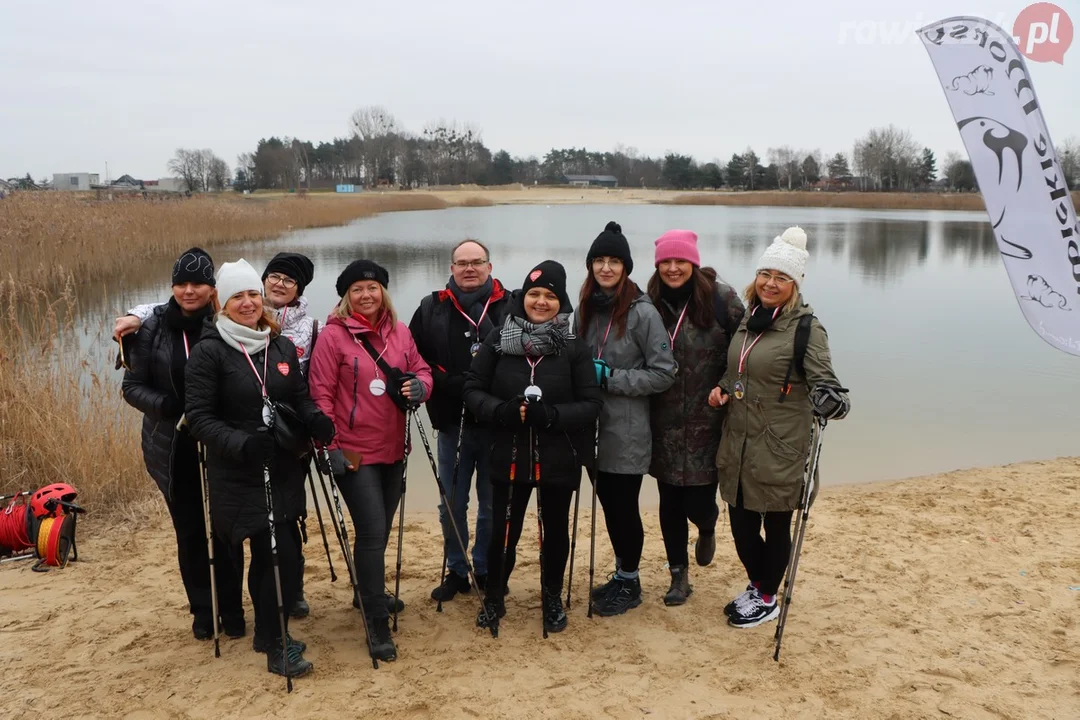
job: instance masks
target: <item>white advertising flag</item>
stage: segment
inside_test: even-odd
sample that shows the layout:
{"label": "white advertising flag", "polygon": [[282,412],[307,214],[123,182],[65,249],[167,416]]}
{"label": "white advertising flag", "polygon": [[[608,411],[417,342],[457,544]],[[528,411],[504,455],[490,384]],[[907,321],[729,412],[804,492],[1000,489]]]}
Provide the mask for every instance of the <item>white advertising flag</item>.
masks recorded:
{"label": "white advertising flag", "polygon": [[974,17],[954,17],[930,24],[918,31],[940,81],[974,171],[1006,269],[1026,320],[1045,341],[1065,352],[1080,356],[1080,225],[1024,59],[1009,33],[987,20]]}

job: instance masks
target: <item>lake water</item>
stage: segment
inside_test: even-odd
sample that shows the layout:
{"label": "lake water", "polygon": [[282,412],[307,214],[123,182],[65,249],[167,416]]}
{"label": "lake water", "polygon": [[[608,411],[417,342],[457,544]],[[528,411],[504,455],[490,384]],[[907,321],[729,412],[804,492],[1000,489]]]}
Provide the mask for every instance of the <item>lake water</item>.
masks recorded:
{"label": "lake water", "polygon": [[[316,266],[315,280],[306,292],[314,315],[322,321],[337,300],[333,285],[340,270],[355,258],[371,257],[390,269],[390,292],[405,323],[423,296],[447,282],[450,247],[465,236],[479,238],[490,248],[495,276],[517,288],[536,262],[553,257],[567,267],[572,298],[585,277],[585,252],[608,220],[618,220],[629,238],[636,265],[632,278],[643,288],[652,272],[653,240],[669,228],[685,228],[697,231],[703,262],[718,269],[723,279],[741,290],[753,275],[756,260],[772,238],[791,225],[799,224],[808,232],[810,256],[803,293],[828,331],[837,376],[851,391],[852,411],[848,419],[830,425],[820,465],[824,484],[887,480],[974,466],[1080,454],[1075,402],[1080,396],[1080,360],[1048,346],[1028,327],[1019,309],[984,213],[784,208],[697,207],[652,205],[582,206],[503,206],[385,214],[342,227],[296,232],[275,241],[221,248],[214,253],[217,264],[242,256],[261,269],[273,254],[285,248],[309,254]],[[99,302],[85,321],[111,327],[112,318],[131,304],[168,298],[169,261],[132,288],[112,288],[107,308]],[[431,510],[438,501],[419,439],[410,463],[409,508]],[[655,483],[646,483],[643,504],[656,503]]]}

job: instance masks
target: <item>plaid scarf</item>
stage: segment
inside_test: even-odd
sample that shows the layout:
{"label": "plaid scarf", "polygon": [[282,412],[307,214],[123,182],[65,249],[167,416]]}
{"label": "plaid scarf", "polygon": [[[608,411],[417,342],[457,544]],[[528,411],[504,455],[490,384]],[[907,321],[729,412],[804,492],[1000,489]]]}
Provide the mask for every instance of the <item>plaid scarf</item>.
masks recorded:
{"label": "plaid scarf", "polygon": [[507,316],[501,333],[500,352],[506,355],[526,355],[534,357],[559,354],[566,348],[568,341],[574,337],[570,330],[569,319],[570,315],[567,313],[558,315],[550,321],[535,325],[524,318],[513,315]]}

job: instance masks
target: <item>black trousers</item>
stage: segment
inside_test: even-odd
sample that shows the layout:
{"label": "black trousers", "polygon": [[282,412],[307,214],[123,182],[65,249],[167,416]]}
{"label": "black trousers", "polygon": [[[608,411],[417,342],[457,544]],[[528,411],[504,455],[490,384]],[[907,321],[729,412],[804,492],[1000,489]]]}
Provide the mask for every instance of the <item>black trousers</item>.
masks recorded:
{"label": "black trousers", "polygon": [[[255,619],[255,634],[262,641],[275,642],[281,638],[281,624],[278,615],[276,585],[269,527],[250,538],[251,559],[248,574],[248,589],[253,603]],[[289,621],[288,612],[297,597],[300,567],[299,554],[300,541],[298,525],[295,521],[275,522],[275,535],[281,580],[282,597],[286,628]]]}
{"label": "black trousers", "polygon": [[644,540],[644,531],[639,506],[639,497],[643,476],[599,472],[595,481],[597,496],[603,509],[608,533],[616,557],[622,570],[631,573],[637,571],[641,558]]}
{"label": "black trousers", "polygon": [[[493,483],[492,510],[493,531],[488,550],[488,584],[486,592],[488,597],[499,598],[504,597],[506,584],[516,564],[516,547],[522,532],[524,519],[533,488],[525,485],[513,485],[512,492],[509,484]],[[551,594],[560,596],[570,548],[569,527],[569,514],[573,491],[571,487],[542,486],[539,490],[538,504],[542,517],[544,565],[544,588]],[[503,560],[503,550],[506,537],[506,517],[508,504],[510,508],[510,524],[505,566]],[[502,584],[497,581],[501,576]]]}
{"label": "black trousers", "polygon": [[[776,595],[784,575],[790,555],[792,544],[790,530],[793,511],[771,512],[762,513],[745,509],[742,505],[742,494],[740,485],[736,506],[728,506],[732,534],[737,553],[746,570],[749,581],[759,583],[759,590],[764,595]],[[765,531],[765,539],[761,537],[762,525]]]}
{"label": "black trousers", "polygon": [[689,565],[688,550],[688,521],[695,525],[702,536],[714,533],[719,510],[716,500],[718,481],[698,486],[677,486],[658,481],[660,523],[669,567],[685,567]]}
{"label": "black trousers", "polygon": [[354,526],[354,559],[357,575],[357,583],[368,620],[383,619],[389,616],[386,600],[385,567],[385,555],[394,518],[402,494],[404,465],[400,461],[393,464],[362,465],[354,471],[348,472],[338,480],[340,492],[348,507]]}
{"label": "black trousers", "polygon": [[[211,587],[208,548],[203,510],[201,481],[194,444],[190,448],[178,444],[173,470],[172,499],[165,497],[177,540],[177,557],[182,580],[188,597],[190,612],[196,616],[208,618],[212,617]],[[215,573],[220,617],[242,617],[241,576],[237,575],[231,559],[228,545],[214,537]]]}

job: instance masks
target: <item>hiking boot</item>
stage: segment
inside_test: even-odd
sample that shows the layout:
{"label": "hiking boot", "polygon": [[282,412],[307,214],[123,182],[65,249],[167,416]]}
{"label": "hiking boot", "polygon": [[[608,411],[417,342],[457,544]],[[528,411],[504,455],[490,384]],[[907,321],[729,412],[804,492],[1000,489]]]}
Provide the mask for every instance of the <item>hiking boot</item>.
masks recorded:
{"label": "hiking boot", "polygon": [[274,641],[267,654],[267,667],[269,672],[280,675],[294,678],[303,676],[312,671],[313,665],[303,657],[302,652],[297,645],[289,644],[283,657],[281,639]]}
{"label": "hiking boot", "polygon": [[[254,635],[252,649],[258,653],[265,653],[276,644],[280,653],[280,644],[275,640],[266,639],[261,637],[257,630]],[[301,653],[307,650],[306,642],[293,638],[290,633],[288,637],[288,642],[290,647],[297,647]]]}
{"label": "hiking boot", "polygon": [[714,557],[716,548],[716,542],[715,531],[707,534],[699,532],[698,538],[695,543],[695,559],[698,565],[703,567],[709,565],[712,561]]}
{"label": "hiking boot", "polygon": [[[395,604],[399,615],[405,608],[405,603],[399,599],[395,599],[393,595],[388,594],[383,597],[389,614],[394,614],[395,610]],[[354,592],[354,595],[352,604],[355,609],[361,608]]]}
{"label": "hiking boot", "polygon": [[639,579],[623,578],[617,575],[613,578],[616,584],[610,594],[594,603],[594,611],[603,617],[620,615],[641,604],[641,588]]}
{"label": "hiking boot", "polygon": [[371,656],[377,660],[389,662],[397,659],[396,647],[392,639],[388,616],[379,618],[369,618],[368,630],[371,646]]}
{"label": "hiking boot", "polygon": [[604,584],[592,590],[591,597],[595,606],[599,602],[614,592],[618,584],[616,578],[616,573],[608,574],[608,581]]}
{"label": "hiking boot", "polygon": [[214,632],[213,619],[212,615],[200,615],[194,615],[192,626],[193,637],[197,640],[208,640],[214,638]]}
{"label": "hiking boot", "polygon": [[246,634],[246,627],[243,614],[236,615],[220,616],[221,628],[225,635],[233,639],[243,638]]}
{"label": "hiking boot", "polygon": [[451,570],[446,576],[441,585],[431,591],[431,598],[434,600],[444,602],[451,600],[459,593],[468,593],[471,587],[470,583],[467,577],[462,577]]}
{"label": "hiking boot", "polygon": [[501,599],[489,598],[484,599],[484,609],[478,612],[476,623],[477,628],[489,629],[493,627],[498,629],[499,619],[505,616],[506,612],[504,603]]}
{"label": "hiking boot", "polygon": [[692,592],[692,588],[689,583],[688,569],[685,565],[681,567],[673,567],[670,569],[671,575],[671,585],[663,599],[665,606],[676,606],[685,604]]}
{"label": "hiking boot", "polygon": [[289,617],[298,619],[308,617],[310,613],[310,607],[305,598],[301,595],[297,599],[289,611]]}
{"label": "hiking boot", "polygon": [[773,596],[771,603],[766,603],[759,592],[755,590],[745,602],[737,603],[734,613],[728,617],[728,624],[737,628],[748,628],[755,627],[776,618],[780,612],[777,596]]}
{"label": "hiking boot", "polygon": [[753,584],[748,584],[744,591],[724,607],[724,614],[729,617],[734,614],[738,605],[747,603],[751,596],[757,593],[757,590]]}
{"label": "hiking boot", "polygon": [[543,592],[543,624],[546,631],[554,633],[560,632],[566,628],[568,623],[568,619],[563,607],[560,595]]}

